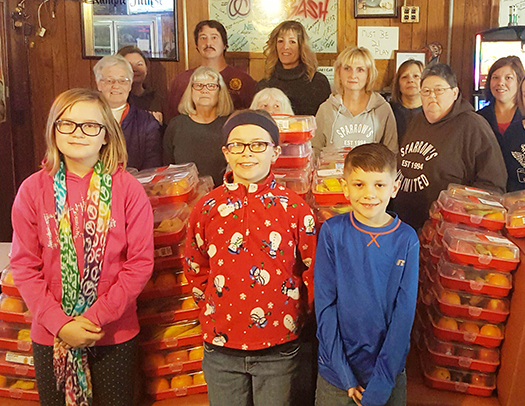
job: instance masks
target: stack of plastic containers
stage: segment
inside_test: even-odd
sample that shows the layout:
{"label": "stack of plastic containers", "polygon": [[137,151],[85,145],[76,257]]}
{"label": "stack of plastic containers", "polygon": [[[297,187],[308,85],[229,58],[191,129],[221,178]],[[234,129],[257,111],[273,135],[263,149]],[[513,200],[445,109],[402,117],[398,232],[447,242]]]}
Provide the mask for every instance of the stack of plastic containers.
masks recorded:
{"label": "stack of plastic containers", "polygon": [[13,281],[11,270],[8,265],[3,271],[0,277],[2,292],[0,296],[0,397],[6,397],[18,399],[39,400],[33,364],[32,347],[30,336],[31,315],[21,297]]}
{"label": "stack of plastic containers", "polygon": [[328,150],[324,149],[317,160],[313,178],[311,190],[312,194],[311,205],[320,223],[335,215],[350,211],[351,207],[349,201],[345,198],[340,180],[343,178],[344,162],[348,151]]}
{"label": "stack of plastic containers", "polygon": [[198,321],[199,309],[195,303],[191,290],[183,273],[185,236],[191,206],[201,197],[212,189],[213,181],[208,177],[199,180],[195,164],[173,165],[155,170],[142,171],[135,175],[144,186],[153,206],[155,258],[154,274],[138,298],[138,314],[141,327],[141,345],[143,361],[141,365],[145,376],[147,393],[157,400],[205,392],[207,389],[202,372],[203,342],[201,329]]}
{"label": "stack of plastic containers", "polygon": [[422,354],[422,362],[426,384],[431,387],[482,396],[490,396],[496,386],[496,371],[500,362],[499,348],[504,337],[505,325],[510,309],[508,297],[512,287],[512,271],[517,268],[519,261],[519,248],[500,233],[505,224],[507,214],[503,197],[481,190],[451,184],[447,191],[442,191],[436,203],[430,210],[431,219],[425,224],[420,235],[421,245],[420,270],[420,295],[415,330],[415,337]]}
{"label": "stack of plastic containers", "polygon": [[280,133],[280,137],[281,155],[272,167],[272,169],[277,181],[298,194],[304,198],[310,189],[313,168],[312,161],[313,155],[310,140],[313,138],[316,125],[314,116],[273,116],[278,125]]}

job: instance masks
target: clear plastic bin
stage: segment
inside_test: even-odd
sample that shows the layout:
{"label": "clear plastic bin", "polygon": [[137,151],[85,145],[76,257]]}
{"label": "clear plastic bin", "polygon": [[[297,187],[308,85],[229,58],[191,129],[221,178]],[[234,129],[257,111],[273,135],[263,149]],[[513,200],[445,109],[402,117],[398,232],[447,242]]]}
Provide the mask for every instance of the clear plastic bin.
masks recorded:
{"label": "clear plastic bin", "polygon": [[273,165],[272,164],[273,168],[292,168],[296,169],[305,168],[310,161],[312,152],[311,142],[298,144],[296,143],[285,143],[280,145],[281,149],[281,154]]}
{"label": "clear plastic bin", "polygon": [[315,116],[297,116],[275,115],[273,117],[279,127],[280,139],[280,143],[303,143],[308,141],[313,138],[316,127]]}
{"label": "clear plastic bin", "polygon": [[162,350],[144,354],[142,366],[143,371],[149,376],[162,376],[179,373],[184,373],[201,370],[204,350],[202,345],[198,346],[191,346],[178,349],[174,349]]}

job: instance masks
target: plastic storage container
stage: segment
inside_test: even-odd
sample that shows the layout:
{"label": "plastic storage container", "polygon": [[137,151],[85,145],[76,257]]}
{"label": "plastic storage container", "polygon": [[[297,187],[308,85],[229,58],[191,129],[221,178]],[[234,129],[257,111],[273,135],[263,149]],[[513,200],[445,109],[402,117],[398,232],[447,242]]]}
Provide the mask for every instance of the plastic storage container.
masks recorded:
{"label": "plastic storage container", "polygon": [[29,326],[23,324],[9,323],[4,322],[0,320],[0,349],[5,349],[15,351],[30,352],[32,349],[32,344],[30,336],[30,331]]}
{"label": "plastic storage container", "polygon": [[514,204],[510,209],[509,207],[506,220],[506,228],[509,234],[516,237],[525,237],[525,202],[521,201],[519,202],[524,202],[522,206]]}
{"label": "plastic storage container", "polygon": [[469,196],[475,196],[483,198],[489,196],[503,204],[504,196],[499,193],[494,192],[469,186],[450,183],[446,189],[454,194],[463,194]]}
{"label": "plastic storage container", "polygon": [[496,233],[483,232],[474,232],[457,229],[447,229],[443,237],[443,244],[452,262],[467,265],[471,265],[477,268],[488,269],[492,268],[501,271],[508,272],[516,269],[519,262],[519,248],[509,240]]}
{"label": "plastic storage container", "polygon": [[442,212],[441,214],[440,206],[437,201],[433,201],[431,205],[429,211],[429,216],[434,225],[435,224],[436,224],[443,219]]}
{"label": "plastic storage container", "polygon": [[456,317],[473,320],[484,320],[493,323],[500,323],[505,322],[509,314],[509,300],[502,298],[494,298],[487,296],[477,295],[443,288],[439,282],[436,282],[433,287],[434,296],[441,312],[447,316]]}
{"label": "plastic storage container", "polygon": [[500,297],[504,297],[508,296],[512,287],[512,275],[508,273],[503,273],[492,270],[479,270],[469,266],[460,265],[449,262],[442,258],[437,267],[440,281],[443,287],[448,289],[459,290],[475,294],[479,294]]}
{"label": "plastic storage container", "polygon": [[140,302],[138,313],[139,322],[142,326],[154,324],[169,323],[185,320],[195,319],[199,317],[200,309],[196,304],[192,295],[188,296],[182,296],[166,298],[155,299],[145,302]]}
{"label": "plastic storage container", "polygon": [[312,177],[312,169],[309,165],[302,169],[280,169],[276,168],[271,170],[274,174],[276,181],[280,184],[292,190],[296,193],[302,197],[304,197],[310,189]]}
{"label": "plastic storage container", "polygon": [[176,348],[180,347],[202,345],[202,330],[198,320],[186,320],[184,321],[161,325],[153,325],[142,328],[141,335],[142,340],[141,345],[145,351],[152,351]]}
{"label": "plastic storage container", "polygon": [[280,145],[281,149],[281,153],[274,164],[272,166],[275,168],[288,168],[297,169],[304,168],[310,161],[312,153],[312,148],[310,142],[298,144],[294,143],[285,143]]}
{"label": "plastic storage container", "polygon": [[145,286],[138,298],[139,301],[149,300],[157,298],[162,298],[182,295],[191,293],[191,288],[182,270],[175,269],[177,270],[170,270],[162,271],[159,273],[155,273]]}
{"label": "plastic storage container", "polygon": [[159,377],[148,380],[147,385],[147,393],[156,400],[159,400],[184,396],[207,392],[207,386],[204,380],[204,375],[202,371],[189,374],[183,374],[169,375],[165,377]]}
{"label": "plastic storage container", "polygon": [[514,208],[516,209],[525,206],[525,190],[521,190],[519,191],[511,192],[506,194],[503,196],[504,200],[504,204],[506,208],[510,210],[510,209]]}
{"label": "plastic storage container", "polygon": [[197,169],[194,163],[186,163],[188,164],[174,165],[153,169],[149,169],[141,171],[135,176],[143,186],[153,206],[161,204],[165,204],[179,202],[184,202],[192,198],[193,193],[198,183],[198,174]]}
{"label": "plastic storage container", "polygon": [[186,227],[190,213],[188,206],[184,203],[175,203],[158,206],[156,206],[153,211],[154,217],[154,241],[155,249],[164,246],[172,246],[178,244],[185,237]]}
{"label": "plastic storage container", "polygon": [[0,397],[12,398],[14,399],[37,400],[39,399],[35,379],[25,378],[15,377],[17,376],[6,375],[0,382]]}
{"label": "plastic storage container", "polygon": [[0,283],[1,291],[7,295],[14,297],[21,297],[21,296],[13,281],[12,271],[9,265],[1,272],[0,277]]}
{"label": "plastic storage container", "polygon": [[31,377],[35,377],[35,372],[33,364],[34,363],[32,354],[28,354],[16,353],[5,351],[0,351],[0,375],[4,375],[7,374],[17,376]]}
{"label": "plastic storage container", "polygon": [[21,298],[9,296],[4,293],[0,295],[0,319],[7,322],[20,323],[30,324],[32,319],[32,315],[28,310],[25,304]]}
{"label": "plastic storage container", "polygon": [[504,227],[506,218],[506,210],[502,203],[502,198],[495,197],[489,195],[482,197],[473,194],[459,193],[447,190],[440,192],[438,200],[443,218],[447,221],[454,223],[462,223],[473,226],[479,227],[483,227],[490,230],[499,230]]}
{"label": "plastic storage container", "polygon": [[343,176],[343,172],[342,169],[319,169],[314,172],[314,176],[312,184],[312,193],[315,199],[315,201],[318,205],[329,206],[340,204],[349,204],[348,200],[345,198],[340,180]]}
{"label": "plastic storage container", "polygon": [[180,349],[175,349],[163,350],[145,354],[141,369],[149,376],[163,376],[178,373],[183,373],[202,370],[203,346],[196,346],[194,347],[187,347]]}
{"label": "plastic storage container", "polygon": [[304,143],[313,138],[316,127],[315,116],[293,116],[277,115],[273,117],[279,127],[280,139],[280,143]]}

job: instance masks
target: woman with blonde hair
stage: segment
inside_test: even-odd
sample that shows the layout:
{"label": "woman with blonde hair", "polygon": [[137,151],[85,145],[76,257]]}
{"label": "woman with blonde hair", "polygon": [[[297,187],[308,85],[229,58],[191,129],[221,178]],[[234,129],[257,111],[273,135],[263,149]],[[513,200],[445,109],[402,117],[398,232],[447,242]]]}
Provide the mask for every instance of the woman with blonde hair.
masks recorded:
{"label": "woman with blonde hair", "polygon": [[259,82],[259,89],[271,87],[280,88],[290,100],[294,112],[299,115],[315,115],[319,107],[330,95],[330,84],[324,75],[316,71],[318,65],[315,53],[311,49],[309,45],[309,38],[303,25],[297,21],[284,21],[273,29],[264,48],[264,53],[266,57],[265,68],[266,77]]}
{"label": "woman with blonde hair", "polygon": [[107,103],[100,93],[89,89],[71,89],[58,96],[51,107],[46,129],[47,150],[42,169],[25,180],[18,191],[12,210],[13,236],[11,263],[14,281],[33,316],[31,334],[35,371],[41,406],[102,404],[114,406],[134,404],[139,328],[135,301],[153,272],[153,218],[151,206],[143,188],[125,169],[127,156],[123,134]]}
{"label": "woman with blonde hair", "polygon": [[378,76],[373,57],[368,49],[361,47],[349,47],[340,53],[334,65],[335,75],[334,83],[336,90],[327,101],[321,105],[316,116],[317,126],[316,134],[312,140],[312,145],[317,156],[322,148],[329,147],[349,150],[359,145],[368,143],[379,142],[384,144],[396,154],[398,150],[398,144],[395,118],[390,106],[380,94],[373,91],[374,83]]}
{"label": "woman with blonde hair", "polygon": [[234,108],[228,89],[220,73],[211,67],[202,66],[195,70],[183,95],[178,108],[181,114],[171,119],[164,137],[164,164],[180,164],[190,162],[195,163],[201,176],[211,175],[216,186],[222,184],[222,178],[226,167],[226,163],[222,150],[222,127]]}
{"label": "woman with blonde hair", "polygon": [[289,99],[279,88],[266,88],[261,90],[255,95],[250,108],[254,110],[261,109],[266,111],[272,115],[294,115],[294,113]]}
{"label": "woman with blonde hair", "polygon": [[398,138],[400,144],[401,139],[414,116],[422,111],[422,104],[420,92],[421,79],[421,75],[424,69],[423,62],[412,59],[409,59],[400,65],[394,77],[392,88],[392,99],[390,103],[396,119]]}

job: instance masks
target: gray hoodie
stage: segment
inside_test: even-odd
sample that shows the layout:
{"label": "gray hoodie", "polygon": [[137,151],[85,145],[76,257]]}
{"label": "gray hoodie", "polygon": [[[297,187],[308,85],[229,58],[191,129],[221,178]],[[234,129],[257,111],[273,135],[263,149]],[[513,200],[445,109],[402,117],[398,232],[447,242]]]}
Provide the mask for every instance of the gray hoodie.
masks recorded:
{"label": "gray hoodie", "polygon": [[333,94],[320,106],[316,116],[317,128],[315,136],[312,140],[312,144],[315,154],[318,156],[322,148],[333,145],[336,149],[353,148],[359,145],[369,143],[382,143],[395,153],[398,153],[398,141],[395,117],[390,106],[380,94],[372,92],[368,103],[364,111],[355,116],[345,107],[340,94]]}

